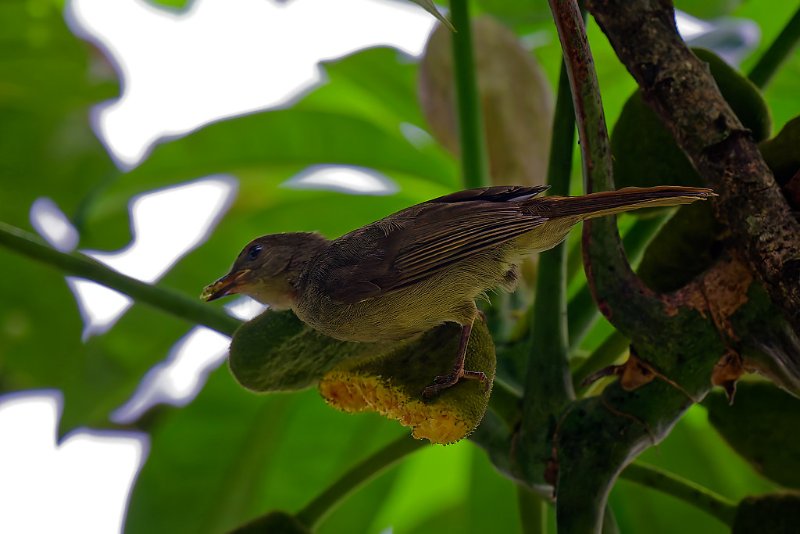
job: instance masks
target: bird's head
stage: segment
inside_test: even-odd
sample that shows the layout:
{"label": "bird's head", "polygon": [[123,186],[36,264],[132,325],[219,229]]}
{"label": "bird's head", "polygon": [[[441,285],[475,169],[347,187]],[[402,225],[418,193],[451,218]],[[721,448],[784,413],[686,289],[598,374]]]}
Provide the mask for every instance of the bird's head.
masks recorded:
{"label": "bird's head", "polygon": [[237,257],[229,273],[213,283],[206,286],[201,294],[201,299],[211,301],[230,294],[244,294],[275,309],[290,309],[296,293],[295,285],[300,274],[310,260],[327,246],[328,240],[316,233],[286,233],[262,236],[248,243]]}

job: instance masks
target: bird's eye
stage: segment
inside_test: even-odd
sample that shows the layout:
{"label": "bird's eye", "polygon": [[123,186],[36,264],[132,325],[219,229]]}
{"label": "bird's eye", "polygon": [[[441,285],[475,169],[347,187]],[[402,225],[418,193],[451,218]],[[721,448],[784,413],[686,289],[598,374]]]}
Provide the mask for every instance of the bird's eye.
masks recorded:
{"label": "bird's eye", "polygon": [[247,257],[251,260],[255,260],[258,256],[260,253],[262,249],[262,245],[258,244],[250,247],[247,253]]}

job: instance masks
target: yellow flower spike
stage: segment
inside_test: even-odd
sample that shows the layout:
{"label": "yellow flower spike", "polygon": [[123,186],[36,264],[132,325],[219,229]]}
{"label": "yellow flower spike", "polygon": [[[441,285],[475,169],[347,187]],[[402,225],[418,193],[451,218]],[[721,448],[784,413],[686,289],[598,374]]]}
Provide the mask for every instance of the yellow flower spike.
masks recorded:
{"label": "yellow flower spike", "polygon": [[480,423],[487,407],[496,365],[494,346],[485,324],[477,320],[471,334],[466,356],[466,368],[484,372],[488,380],[486,385],[478,381],[464,379],[455,386],[445,390],[431,401],[422,400],[422,390],[430,384],[435,376],[447,374],[459,342],[460,328],[453,324],[446,324],[430,331],[411,341],[394,345],[389,351],[369,359],[349,359],[337,365],[323,377],[319,384],[320,393],[330,405],[347,412],[375,411],[411,428],[413,436],[418,439],[427,439],[433,443],[449,444],[468,436]]}

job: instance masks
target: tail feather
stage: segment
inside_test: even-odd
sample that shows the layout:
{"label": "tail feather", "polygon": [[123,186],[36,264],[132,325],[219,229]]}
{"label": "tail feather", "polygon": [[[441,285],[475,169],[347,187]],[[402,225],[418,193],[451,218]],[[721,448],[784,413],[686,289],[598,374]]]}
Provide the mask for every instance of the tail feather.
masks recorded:
{"label": "tail feather", "polygon": [[549,218],[572,216],[579,216],[583,219],[592,218],[645,208],[682,205],[692,203],[698,200],[705,200],[716,195],[711,189],[703,188],[676,186],[660,186],[645,188],[633,187],[612,191],[593,193],[578,197],[545,197],[537,200],[540,204],[537,210],[540,214]]}

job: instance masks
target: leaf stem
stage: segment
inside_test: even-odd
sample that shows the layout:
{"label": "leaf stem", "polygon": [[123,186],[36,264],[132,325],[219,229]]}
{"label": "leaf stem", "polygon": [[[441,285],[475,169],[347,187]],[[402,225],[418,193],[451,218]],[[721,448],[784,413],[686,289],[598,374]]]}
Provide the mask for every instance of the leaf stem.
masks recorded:
{"label": "leaf stem", "polygon": [[473,47],[472,30],[470,22],[468,0],[450,0],[450,17],[455,28],[452,36],[455,82],[463,183],[466,188],[477,188],[488,184],[488,167],[484,137],[483,123],[479,97]]}
{"label": "leaf stem", "polygon": [[574,387],[577,391],[581,391],[586,388],[581,384],[586,378],[596,371],[604,367],[612,364],[616,359],[630,344],[630,340],[616,330],[572,373]]}
{"label": "leaf stem", "polygon": [[[551,421],[574,396],[568,360],[569,349],[567,328],[566,267],[567,251],[565,242],[550,250],[540,254],[535,297],[530,323],[530,347],[525,378],[519,453],[523,474],[527,482],[533,485],[542,483],[541,478],[544,472],[543,462],[548,458],[551,447],[549,440]],[[566,67],[562,64],[552,131],[552,140],[549,159],[548,180],[555,195],[568,195],[572,166],[572,156],[574,144],[575,118]]]}
{"label": "leaf stem", "polygon": [[67,274],[94,281],[112,289],[119,291],[138,301],[192,322],[203,325],[226,335],[232,335],[241,323],[238,319],[230,316],[221,310],[207,305],[173,290],[148,284],[122,274],[79,252],[67,253],[61,252],[51,247],[38,237],[13,226],[0,222],[0,245],[42,263],[55,267]]}
{"label": "leaf stem", "polygon": [[790,54],[800,38],[800,10],[799,8],[769,47],[760,58],[748,74],[748,78],[758,87],[763,89],[767,85],[782,63]]}
{"label": "leaf stem", "polygon": [[619,476],[629,481],[655,489],[661,492],[679,499],[706,512],[715,517],[727,525],[732,527],[738,506],[735,503],[707,488],[656,467],[640,463],[632,463]]}
{"label": "leaf stem", "polygon": [[518,505],[522,530],[523,534],[546,534],[547,530],[547,502],[540,496],[523,486],[518,484],[516,487]]}
{"label": "leaf stem", "polygon": [[317,525],[343,500],[350,494],[376,476],[381,472],[409,454],[427,445],[426,441],[413,439],[409,435],[404,435],[354,466],[340,477],[296,514],[296,518],[311,529]]}
{"label": "leaf stem", "polygon": [[[540,254],[535,297],[530,329],[532,344],[525,384],[524,417],[526,426],[532,410],[540,411],[544,407],[548,413],[553,409],[559,410],[573,395],[570,381],[564,379],[569,375],[568,354],[566,282],[566,244],[562,243],[553,249]],[[572,152],[574,144],[575,118],[566,69],[562,62],[554,121],[548,171],[548,179],[553,195],[568,195],[572,166]]]}

